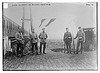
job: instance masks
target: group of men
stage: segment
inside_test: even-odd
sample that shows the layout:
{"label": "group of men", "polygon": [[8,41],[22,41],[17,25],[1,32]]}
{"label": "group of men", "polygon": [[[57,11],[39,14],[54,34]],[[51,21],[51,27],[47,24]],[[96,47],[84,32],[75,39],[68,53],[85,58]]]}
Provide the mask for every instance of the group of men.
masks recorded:
{"label": "group of men", "polygon": [[[82,54],[83,48],[83,44],[85,41],[85,34],[82,28],[80,27],[78,27],[79,31],[77,33],[75,38],[74,39],[76,39],[77,37],[78,41],[77,39],[77,44],[76,51],[74,51],[77,55],[80,51]],[[68,31],[68,28],[66,28],[66,33],[65,31],[63,40],[65,44],[67,49],[67,53],[71,53],[72,52],[71,49],[72,38],[72,34]],[[80,45],[81,47],[79,50]],[[74,47],[74,49],[75,49],[75,48]]]}
{"label": "group of men", "polygon": [[[42,54],[42,46],[43,48],[43,54],[47,54],[45,52],[46,44],[46,40],[48,37],[45,31],[45,28],[43,28],[41,34],[40,32],[39,36],[37,35],[34,28],[33,27],[32,32],[30,35],[31,43],[32,46],[31,51],[32,53],[30,54],[34,54],[35,51],[36,55]],[[23,48],[24,43],[24,39],[21,31],[19,30],[20,31],[16,33],[15,36],[18,41],[17,44],[17,49],[16,51],[17,53],[18,58],[20,54],[21,58],[23,55],[24,46]],[[40,38],[40,52],[38,52],[38,44]],[[38,38],[39,38],[39,39],[38,40]]]}
{"label": "group of men", "polygon": [[45,31],[45,28],[43,28],[41,34],[40,32],[39,36],[36,34],[34,29],[32,29],[32,32],[30,38],[31,36],[32,49],[32,54],[35,50],[37,55],[39,54],[38,51],[38,41],[39,43],[38,38],[40,39],[40,54],[42,54],[42,45],[43,47],[43,54],[47,54],[45,52],[46,44],[46,40],[48,37]]}
{"label": "group of men", "polygon": [[[42,46],[43,48],[43,54],[47,54],[45,52],[46,44],[46,40],[48,37],[45,31],[45,28],[43,28],[41,34],[40,32],[39,36],[35,33],[35,29],[33,27],[32,31],[31,36],[30,34],[32,48],[31,49],[32,54],[34,54],[34,50],[36,54],[37,55],[42,54]],[[77,33],[76,37],[74,39],[78,38],[77,45],[76,49],[77,47],[76,54],[78,54],[80,50],[81,54],[83,50],[83,44],[85,41],[85,34],[81,27],[78,27],[79,31]],[[21,56],[23,56],[23,52],[24,46],[23,48],[24,40],[24,39],[21,31],[19,29],[19,33],[18,31],[15,36],[18,41],[17,46],[17,51],[16,49],[17,53],[17,56],[19,56],[19,52]],[[64,34],[63,40],[65,44],[67,49],[67,53],[71,53],[71,48],[72,38],[72,34],[70,33],[68,28],[66,28],[66,32]],[[38,44],[40,38],[40,49],[39,47],[40,51],[39,53],[38,51]],[[79,49],[79,48],[81,44],[81,49]]]}

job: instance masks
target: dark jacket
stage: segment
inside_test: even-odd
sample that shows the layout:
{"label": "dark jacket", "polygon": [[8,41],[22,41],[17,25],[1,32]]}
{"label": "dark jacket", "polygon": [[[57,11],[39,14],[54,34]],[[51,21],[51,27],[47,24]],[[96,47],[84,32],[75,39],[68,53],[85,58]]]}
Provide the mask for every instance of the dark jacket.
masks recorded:
{"label": "dark jacket", "polygon": [[65,32],[64,34],[64,38],[63,39],[65,43],[71,43],[72,41],[72,36],[70,32]]}

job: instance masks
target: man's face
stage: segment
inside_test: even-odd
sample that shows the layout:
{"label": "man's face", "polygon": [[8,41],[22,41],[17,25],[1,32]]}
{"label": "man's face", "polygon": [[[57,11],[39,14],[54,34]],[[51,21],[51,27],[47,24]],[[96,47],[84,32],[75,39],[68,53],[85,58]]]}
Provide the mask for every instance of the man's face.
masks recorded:
{"label": "man's face", "polygon": [[81,28],[79,28],[79,31],[81,31]]}
{"label": "man's face", "polygon": [[68,32],[68,29],[66,29],[66,32]]}
{"label": "man's face", "polygon": [[42,29],[43,32],[45,32],[45,29]]}

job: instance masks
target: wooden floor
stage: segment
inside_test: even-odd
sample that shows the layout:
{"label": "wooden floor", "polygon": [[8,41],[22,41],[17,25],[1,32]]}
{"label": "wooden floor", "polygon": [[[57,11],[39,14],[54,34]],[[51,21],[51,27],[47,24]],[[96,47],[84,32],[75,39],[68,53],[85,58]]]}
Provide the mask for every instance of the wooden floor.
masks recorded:
{"label": "wooden floor", "polygon": [[36,55],[38,56],[34,55],[30,56],[31,55],[24,56],[23,58],[11,57],[7,58],[9,59],[4,59],[3,64],[3,70],[96,70],[97,68],[97,62],[96,51],[86,52],[85,52],[82,54],[65,54],[61,52],[54,52],[49,49],[47,49],[46,52],[48,54]]}

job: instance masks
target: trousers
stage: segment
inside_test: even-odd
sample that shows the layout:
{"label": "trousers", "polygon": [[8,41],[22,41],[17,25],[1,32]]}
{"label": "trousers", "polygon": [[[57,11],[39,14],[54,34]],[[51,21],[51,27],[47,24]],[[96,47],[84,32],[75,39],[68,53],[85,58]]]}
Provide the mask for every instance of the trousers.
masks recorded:
{"label": "trousers", "polygon": [[40,54],[42,51],[42,45],[43,47],[43,53],[45,53],[46,43],[47,42],[44,43],[40,42]]}
{"label": "trousers", "polygon": [[81,46],[80,50],[82,54],[83,48],[83,41],[79,41],[79,39],[77,43],[77,48],[76,53],[80,52],[79,51],[79,46]]}
{"label": "trousers", "polygon": [[36,50],[37,53],[38,49],[37,43],[32,43],[32,50],[31,48],[32,52],[32,53]]}
{"label": "trousers", "polygon": [[68,54],[70,51],[71,53],[71,43],[67,42],[65,43],[66,45]]}
{"label": "trousers", "polygon": [[21,57],[23,54],[23,44],[21,43],[17,43],[17,51],[16,49],[17,53],[17,57],[20,53]]}

